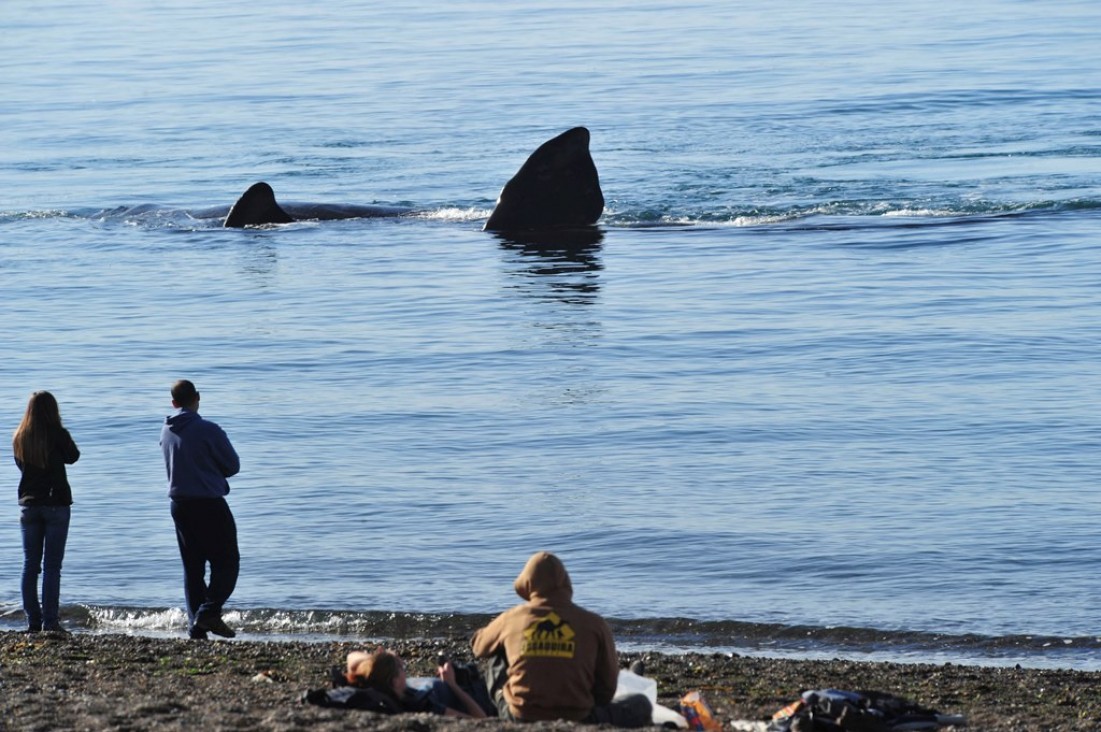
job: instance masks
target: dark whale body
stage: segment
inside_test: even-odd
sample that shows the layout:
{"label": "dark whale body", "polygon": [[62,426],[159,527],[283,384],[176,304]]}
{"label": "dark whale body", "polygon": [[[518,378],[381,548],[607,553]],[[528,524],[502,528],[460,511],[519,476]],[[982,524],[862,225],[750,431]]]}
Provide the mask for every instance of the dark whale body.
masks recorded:
{"label": "dark whale body", "polygon": [[532,153],[520,169],[501,191],[496,207],[484,226],[484,230],[502,232],[543,231],[589,227],[596,223],[603,211],[604,201],[596,168],[589,151],[590,133],[585,127],[576,127],[544,143]]}
{"label": "dark whale body", "polygon": [[408,209],[393,207],[338,204],[290,204],[280,205],[276,200],[272,187],[264,182],[258,182],[248,188],[235,203],[227,214],[223,226],[230,228],[291,223],[298,220],[330,220],[397,216],[408,213]]}
{"label": "dark whale body", "polygon": [[[494,210],[484,226],[484,230],[498,232],[529,232],[571,230],[592,227],[603,211],[604,202],[595,165],[589,152],[589,130],[578,126],[542,144],[503,188]],[[224,227],[235,228],[289,223],[300,220],[325,220],[398,216],[409,213],[409,208],[331,204],[280,204],[276,199],[272,187],[264,182],[258,182],[245,191],[229,211],[223,223]]]}

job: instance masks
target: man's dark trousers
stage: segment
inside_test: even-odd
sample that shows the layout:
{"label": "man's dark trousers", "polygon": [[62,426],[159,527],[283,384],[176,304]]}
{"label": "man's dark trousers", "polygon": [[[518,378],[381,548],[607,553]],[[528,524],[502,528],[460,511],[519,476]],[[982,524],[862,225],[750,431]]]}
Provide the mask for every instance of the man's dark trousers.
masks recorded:
{"label": "man's dark trousers", "polygon": [[[193,631],[197,618],[220,617],[223,606],[234,590],[238,578],[240,563],[236,525],[227,501],[223,498],[204,499],[176,499],[171,501],[171,513],[175,526],[179,549],[184,569],[185,597],[190,625]],[[210,581],[206,581],[206,564],[210,564]]]}

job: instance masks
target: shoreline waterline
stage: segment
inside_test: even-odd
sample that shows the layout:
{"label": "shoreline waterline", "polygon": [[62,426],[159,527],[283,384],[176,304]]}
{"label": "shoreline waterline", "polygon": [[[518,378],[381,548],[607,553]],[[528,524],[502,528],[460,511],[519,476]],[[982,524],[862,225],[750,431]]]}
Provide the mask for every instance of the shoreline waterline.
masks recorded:
{"label": "shoreline waterline", "polygon": [[[621,653],[656,652],[672,655],[704,654],[797,660],[837,660],[915,664],[955,664],[995,668],[1010,667],[1101,672],[1101,638],[1030,635],[992,636],[860,628],[701,620],[686,618],[608,618]],[[237,631],[239,639],[252,642],[305,643],[383,642],[408,640],[462,642],[493,617],[487,613],[422,613],[398,611],[235,609],[226,610],[225,619]],[[71,605],[63,608],[63,622],[71,631],[97,636],[120,634],[158,639],[182,638],[187,621],[181,609]],[[0,631],[20,631],[23,626],[22,611],[10,605],[0,608]]]}

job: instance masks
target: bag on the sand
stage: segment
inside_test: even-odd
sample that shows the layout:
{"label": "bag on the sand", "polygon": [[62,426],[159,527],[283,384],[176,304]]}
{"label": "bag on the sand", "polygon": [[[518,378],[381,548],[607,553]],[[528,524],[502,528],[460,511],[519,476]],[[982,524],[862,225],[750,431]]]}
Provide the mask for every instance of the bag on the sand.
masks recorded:
{"label": "bag on the sand", "polygon": [[767,728],[768,732],[921,732],[931,732],[953,724],[964,724],[964,718],[956,715],[945,715],[923,707],[903,698],[879,692],[855,692],[826,689],[805,691],[801,697],[776,713]]}

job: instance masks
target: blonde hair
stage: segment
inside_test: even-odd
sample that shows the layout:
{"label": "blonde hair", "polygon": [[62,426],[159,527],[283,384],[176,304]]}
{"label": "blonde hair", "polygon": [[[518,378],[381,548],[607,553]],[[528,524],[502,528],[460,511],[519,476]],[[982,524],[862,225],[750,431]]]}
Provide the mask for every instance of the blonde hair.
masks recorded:
{"label": "blonde hair", "polygon": [[367,686],[394,694],[394,680],[400,675],[402,668],[402,662],[399,656],[393,651],[380,647],[370,653],[359,651],[354,651],[348,654],[345,675],[349,683],[356,686]]}
{"label": "blonde hair", "polygon": [[20,463],[43,468],[47,467],[51,445],[50,440],[52,434],[63,427],[58,405],[54,396],[49,391],[36,391],[31,395],[23,418],[13,435],[12,443],[14,456]]}

